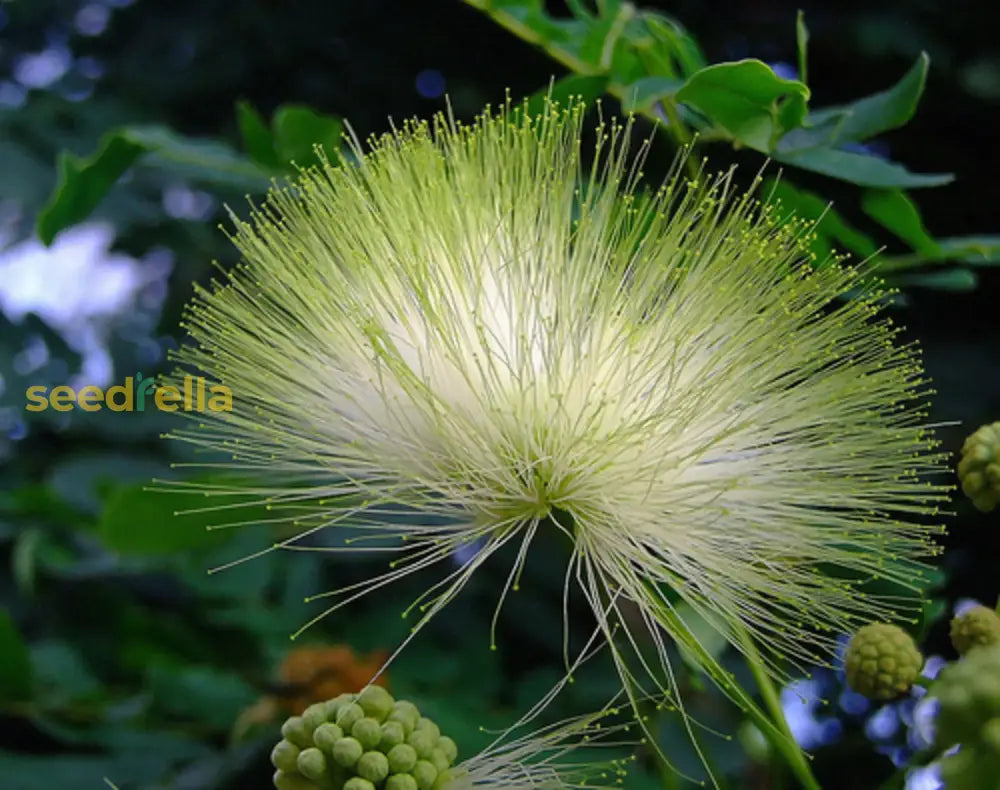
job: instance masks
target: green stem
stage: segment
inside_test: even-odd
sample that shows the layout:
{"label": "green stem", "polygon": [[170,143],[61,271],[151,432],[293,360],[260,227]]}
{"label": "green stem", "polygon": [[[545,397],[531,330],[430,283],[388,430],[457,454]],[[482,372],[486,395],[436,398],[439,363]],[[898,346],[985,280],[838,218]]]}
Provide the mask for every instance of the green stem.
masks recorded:
{"label": "green stem", "polygon": [[808,790],[822,790],[813,773],[807,757],[797,744],[787,723],[778,693],[764,665],[759,652],[750,635],[742,623],[737,623],[736,633],[744,649],[744,655],[770,715],[769,721],[781,732],[784,737],[776,738],[771,736],[772,728],[763,729],[764,733],[779,752],[804,788]]}
{"label": "green stem", "polygon": [[666,606],[658,610],[663,627],[671,633],[678,642],[691,651],[699,663],[721,690],[741,708],[767,739],[774,749],[782,755],[786,763],[798,780],[803,790],[822,790],[812,772],[807,758],[796,743],[787,724],[778,694],[769,677],[758,650],[745,626],[738,621],[733,625],[734,634],[744,648],[744,655],[758,685],[769,712],[765,713],[756,702],[697,640],[687,632],[687,628],[674,611]]}

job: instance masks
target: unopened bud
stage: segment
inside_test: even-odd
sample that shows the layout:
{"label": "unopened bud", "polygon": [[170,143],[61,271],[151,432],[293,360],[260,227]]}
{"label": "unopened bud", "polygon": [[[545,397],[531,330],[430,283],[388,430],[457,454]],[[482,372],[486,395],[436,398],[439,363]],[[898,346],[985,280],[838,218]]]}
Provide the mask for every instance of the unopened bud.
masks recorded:
{"label": "unopened bud", "polygon": [[420,714],[417,706],[405,701],[396,701],[384,688],[372,686],[358,694],[341,696],[334,700],[309,706],[302,715],[290,718],[282,727],[283,740],[272,749],[272,761],[278,770],[274,777],[275,787],[281,790],[444,790],[458,790],[445,781],[457,757],[457,747],[452,739],[441,735],[438,725]]}
{"label": "unopened bud", "polygon": [[1000,643],[1000,616],[993,609],[980,605],[971,608],[959,616],[952,619],[950,630],[951,642],[960,655],[964,655],[973,648],[979,646],[987,646]]}
{"label": "unopened bud", "polygon": [[871,624],[861,628],[851,639],[845,655],[845,670],[848,683],[852,689],[870,699],[882,701],[892,699],[906,693],[918,677],[923,664],[923,657],[910,635],[898,626],[887,624]]}
{"label": "unopened bud", "polygon": [[975,507],[984,512],[992,511],[1000,502],[1000,421],[981,427],[964,441],[961,451],[962,457],[958,465],[958,474],[963,492],[969,497]]}

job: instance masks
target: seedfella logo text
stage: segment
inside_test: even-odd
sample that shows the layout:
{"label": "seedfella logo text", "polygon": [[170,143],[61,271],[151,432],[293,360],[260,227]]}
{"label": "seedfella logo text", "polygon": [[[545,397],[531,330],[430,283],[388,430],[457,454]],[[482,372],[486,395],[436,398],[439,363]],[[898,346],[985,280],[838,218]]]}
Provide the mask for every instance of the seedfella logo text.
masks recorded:
{"label": "seedfella logo text", "polygon": [[26,391],[26,411],[37,412],[49,409],[66,412],[76,408],[92,412],[105,408],[117,412],[145,411],[148,405],[164,412],[185,411],[232,411],[232,392],[228,387],[218,384],[209,385],[202,377],[185,376],[181,387],[171,385],[157,386],[154,378],[137,373],[135,377],[126,377],[124,384],[111,386],[105,390],[96,386],[89,385],[78,389],[63,385],[49,389],[42,385],[30,386]]}

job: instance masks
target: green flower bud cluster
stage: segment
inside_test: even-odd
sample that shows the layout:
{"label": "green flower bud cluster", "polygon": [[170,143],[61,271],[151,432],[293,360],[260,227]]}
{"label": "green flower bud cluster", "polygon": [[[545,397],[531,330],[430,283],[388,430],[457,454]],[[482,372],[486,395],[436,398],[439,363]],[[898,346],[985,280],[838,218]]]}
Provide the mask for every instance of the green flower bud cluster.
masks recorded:
{"label": "green flower bud cluster", "polygon": [[993,610],[985,606],[980,605],[971,608],[961,615],[954,618],[951,623],[950,630],[950,637],[953,645],[960,655],[964,655],[974,648],[980,646],[988,646],[1000,643],[1000,616]]}
{"label": "green flower bud cluster", "polygon": [[900,627],[889,624],[870,624],[861,628],[851,639],[845,655],[846,680],[852,689],[870,699],[882,701],[892,699],[906,693],[918,677],[924,662],[923,656],[911,636]]}
{"label": "green flower bud cluster", "polygon": [[396,701],[384,688],[370,685],[358,694],[345,694],[327,702],[311,705],[301,715],[289,718],[282,727],[283,739],[272,749],[271,760],[276,769],[274,783],[276,790],[443,790],[457,775],[452,766],[457,756],[457,748],[453,739],[442,735],[434,722],[422,716],[416,706],[404,700]]}
{"label": "green flower bud cluster", "polygon": [[935,721],[935,748],[942,752],[959,743],[959,751],[941,758],[942,777],[948,790],[979,790],[996,786],[996,778],[1000,771],[1000,644],[988,647],[974,647],[966,656],[944,668],[929,694],[939,700],[940,706]]}
{"label": "green flower bud cluster", "polygon": [[961,451],[962,457],[958,465],[958,474],[963,492],[970,498],[974,506],[984,512],[992,511],[1000,502],[1000,421],[981,427],[964,441]]}

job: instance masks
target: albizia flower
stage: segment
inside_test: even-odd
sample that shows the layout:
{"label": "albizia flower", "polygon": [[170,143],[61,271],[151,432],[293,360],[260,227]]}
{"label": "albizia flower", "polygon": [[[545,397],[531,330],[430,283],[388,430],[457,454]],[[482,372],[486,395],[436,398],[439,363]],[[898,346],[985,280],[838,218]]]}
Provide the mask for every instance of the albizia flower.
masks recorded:
{"label": "albizia flower", "polygon": [[[467,127],[446,117],[411,123],[376,141],[354,161],[304,173],[291,188],[277,191],[232,234],[245,262],[222,285],[198,295],[185,324],[195,342],[178,359],[232,388],[233,412],[205,413],[182,438],[233,455],[229,466],[259,479],[241,490],[270,503],[275,520],[299,525],[302,536],[321,528],[363,531],[351,548],[403,552],[378,579],[341,592],[338,605],[418,569],[459,556],[422,600],[423,623],[448,603],[491,554],[512,543],[517,556],[499,601],[508,595],[540,530],[560,530],[573,542],[565,583],[585,596],[627,682],[651,677],[670,692],[669,645],[680,642],[717,677],[722,671],[689,630],[684,613],[694,611],[743,652],[753,652],[775,674],[836,650],[835,635],[892,615],[897,601],[857,589],[865,580],[884,579],[911,587],[919,560],[934,553],[929,520],[948,489],[925,479],[943,466],[924,414],[927,389],[915,348],[896,341],[897,330],[880,311],[884,295],[868,276],[833,261],[809,261],[807,223],[784,222],[733,187],[731,174],[687,180],[679,167],[657,192],[642,192],[640,163],[626,152],[631,125],[599,124],[592,165],[582,155],[583,107],[550,105],[539,117],[507,107]],[[278,547],[308,546],[292,537]]]}

